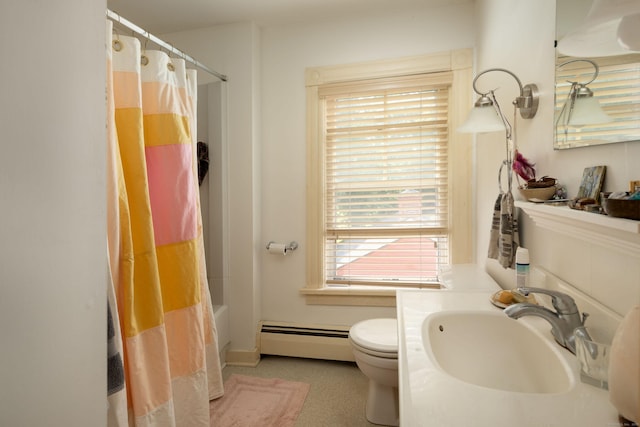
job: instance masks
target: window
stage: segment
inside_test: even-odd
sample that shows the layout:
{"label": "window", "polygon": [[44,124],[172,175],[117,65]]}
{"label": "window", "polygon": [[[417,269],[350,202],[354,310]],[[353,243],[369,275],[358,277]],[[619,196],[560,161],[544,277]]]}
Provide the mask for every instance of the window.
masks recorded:
{"label": "window", "polygon": [[[469,149],[464,150],[466,140],[452,131],[463,118],[451,104],[458,96],[466,113],[471,103],[469,90],[462,92],[460,80],[470,77],[470,66],[452,71],[450,54],[350,66],[307,70],[308,142],[308,283],[303,292],[309,295],[328,294],[339,296],[348,286],[351,297],[355,288],[369,295],[390,295],[389,289],[399,287],[437,287],[437,268],[453,261],[470,262]],[[464,210],[453,215],[455,205]],[[454,187],[461,193],[451,197]],[[460,147],[452,147],[452,143],[460,143]]]}
{"label": "window", "polygon": [[323,102],[323,113],[325,157],[324,165],[325,187],[325,275],[327,284],[421,284],[436,283],[437,266],[448,263],[448,96],[450,73],[438,73],[432,78],[400,77],[383,82],[369,81],[355,85],[320,87],[320,97]]}

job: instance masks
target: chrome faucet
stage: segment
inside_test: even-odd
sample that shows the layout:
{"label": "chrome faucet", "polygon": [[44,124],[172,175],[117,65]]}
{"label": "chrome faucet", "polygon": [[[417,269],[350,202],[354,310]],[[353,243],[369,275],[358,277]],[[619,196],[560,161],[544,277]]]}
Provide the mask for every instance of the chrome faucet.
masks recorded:
{"label": "chrome faucet", "polygon": [[577,327],[582,327],[581,332],[584,337],[590,340],[587,331],[583,328],[587,315],[589,314],[585,313],[581,316],[577,306],[573,298],[566,294],[560,292],[547,289],[530,287],[524,287],[516,289],[526,297],[531,293],[545,294],[551,296],[551,302],[556,311],[555,312],[539,305],[528,303],[519,303],[511,305],[504,310],[505,314],[514,319],[529,315],[540,317],[546,320],[551,324],[552,328],[551,332],[557,342],[570,351],[575,354],[576,350],[574,331]]}

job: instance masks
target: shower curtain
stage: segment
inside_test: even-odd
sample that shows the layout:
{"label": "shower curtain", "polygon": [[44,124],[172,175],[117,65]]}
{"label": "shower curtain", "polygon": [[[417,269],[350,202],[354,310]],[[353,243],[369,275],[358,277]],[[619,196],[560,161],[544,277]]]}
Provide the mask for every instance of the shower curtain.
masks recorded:
{"label": "shower curtain", "polygon": [[124,380],[122,387],[109,394],[109,426],[209,426],[209,401],[224,394],[215,324],[206,276],[195,152],[196,73],[186,70],[184,60],[170,58],[160,51],[141,51],[139,39],[115,35],[111,41],[111,24],[109,20],[107,46],[108,152],[108,221],[109,263],[113,286],[111,313],[120,330],[121,346],[109,352],[123,354]]}

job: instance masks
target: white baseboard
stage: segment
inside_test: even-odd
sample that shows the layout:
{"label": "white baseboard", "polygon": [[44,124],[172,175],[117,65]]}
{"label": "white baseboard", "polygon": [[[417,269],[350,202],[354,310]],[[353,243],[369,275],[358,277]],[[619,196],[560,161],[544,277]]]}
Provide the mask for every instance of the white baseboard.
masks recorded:
{"label": "white baseboard", "polygon": [[250,351],[242,350],[228,350],[226,353],[226,364],[234,366],[246,366],[253,367],[257,366],[260,360],[260,351],[256,348]]}

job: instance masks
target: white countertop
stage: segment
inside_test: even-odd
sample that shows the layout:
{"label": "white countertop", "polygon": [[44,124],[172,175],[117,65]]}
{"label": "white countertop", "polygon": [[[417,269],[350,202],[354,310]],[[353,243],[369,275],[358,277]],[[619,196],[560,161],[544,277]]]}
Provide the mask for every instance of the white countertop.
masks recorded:
{"label": "white countertop", "polygon": [[[500,287],[486,271],[476,264],[457,264],[445,267],[439,272],[438,277],[439,282],[444,290],[477,290],[496,291],[501,289]],[[514,279],[515,281],[515,272]]]}
{"label": "white countertop", "polygon": [[[467,383],[453,378],[434,365],[425,351],[422,342],[422,322],[430,314],[446,310],[501,311],[490,303],[489,298],[496,289],[453,291],[433,290],[401,290],[397,292],[399,347],[398,359],[399,364],[400,420],[402,427],[457,427],[462,426],[485,427],[517,427],[588,426],[609,427],[618,426],[617,412],[608,400],[608,392],[580,382],[578,362],[573,354],[559,347],[562,355],[572,369],[572,384],[568,392],[543,394],[513,392],[491,389]],[[550,332],[550,326],[544,319],[528,316],[516,321],[525,322],[555,343]],[[474,267],[469,267],[467,273],[473,273]]]}

